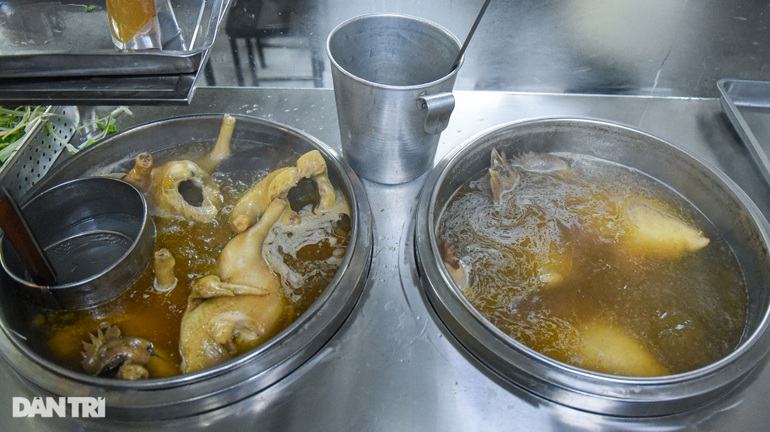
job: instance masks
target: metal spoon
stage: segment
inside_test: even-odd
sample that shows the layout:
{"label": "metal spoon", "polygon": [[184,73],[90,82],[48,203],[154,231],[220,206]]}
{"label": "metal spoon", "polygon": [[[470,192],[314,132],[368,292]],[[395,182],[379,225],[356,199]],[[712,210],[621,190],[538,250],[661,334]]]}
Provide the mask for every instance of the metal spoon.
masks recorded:
{"label": "metal spoon", "polygon": [[11,243],[32,279],[37,284],[43,286],[56,286],[56,276],[54,270],[35,237],[17,203],[5,187],[0,186],[0,227],[6,237]]}
{"label": "metal spoon", "polygon": [[479,13],[476,18],[474,23],[471,28],[450,70],[451,71],[458,67],[466,49],[482,18],[491,0],[485,0]]}

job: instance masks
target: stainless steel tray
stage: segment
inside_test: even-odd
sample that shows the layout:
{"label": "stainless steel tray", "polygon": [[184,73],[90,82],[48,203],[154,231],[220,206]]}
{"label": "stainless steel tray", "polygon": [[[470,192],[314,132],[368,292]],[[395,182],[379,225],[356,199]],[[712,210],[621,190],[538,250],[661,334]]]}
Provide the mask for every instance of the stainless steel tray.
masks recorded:
{"label": "stainless steel tray", "polygon": [[718,81],[717,85],[721,95],[721,102],[724,110],[762,173],[766,182],[770,185],[770,82],[766,81],[738,80],[734,79],[723,79]]}
{"label": "stainless steel tray", "polygon": [[15,79],[0,79],[0,100],[5,104],[28,105],[66,104],[85,105],[185,105],[189,103],[194,93],[196,84],[205,71],[201,69],[196,73],[173,75],[109,76]]}
{"label": "stainless steel tray", "polygon": [[0,3],[0,78],[31,78],[72,76],[161,75],[196,73],[200,67],[205,53],[213,44],[218,26],[230,0],[159,0],[158,14],[162,33],[163,49],[137,52],[119,51],[112,44],[104,0],[7,0]]}

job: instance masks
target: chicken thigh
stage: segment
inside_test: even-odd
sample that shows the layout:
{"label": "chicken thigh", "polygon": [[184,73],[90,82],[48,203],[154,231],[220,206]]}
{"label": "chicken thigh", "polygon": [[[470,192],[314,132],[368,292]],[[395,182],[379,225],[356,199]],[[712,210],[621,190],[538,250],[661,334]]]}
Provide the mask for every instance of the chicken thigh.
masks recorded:
{"label": "chicken thigh", "polygon": [[292,188],[300,178],[311,178],[318,189],[320,200],[318,207],[322,212],[331,208],[335,201],[335,193],[328,176],[326,163],[319,151],[315,150],[302,155],[297,163],[297,168],[290,167],[277,169],[248,189],[237,202],[230,215],[229,222],[232,228],[237,232],[243,231],[253,224],[271,201],[276,193],[275,186],[283,183],[274,181],[284,175],[284,179],[297,175],[292,170],[298,169],[305,172],[292,184]]}

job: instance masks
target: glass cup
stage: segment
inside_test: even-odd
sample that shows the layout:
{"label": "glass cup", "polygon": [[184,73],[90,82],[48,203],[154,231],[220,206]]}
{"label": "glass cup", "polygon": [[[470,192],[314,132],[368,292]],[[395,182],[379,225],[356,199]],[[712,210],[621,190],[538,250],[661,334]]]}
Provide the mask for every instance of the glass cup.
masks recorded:
{"label": "glass cup", "polygon": [[106,6],[113,43],[120,50],[138,50],[161,49],[161,35],[155,0],[106,0]]}

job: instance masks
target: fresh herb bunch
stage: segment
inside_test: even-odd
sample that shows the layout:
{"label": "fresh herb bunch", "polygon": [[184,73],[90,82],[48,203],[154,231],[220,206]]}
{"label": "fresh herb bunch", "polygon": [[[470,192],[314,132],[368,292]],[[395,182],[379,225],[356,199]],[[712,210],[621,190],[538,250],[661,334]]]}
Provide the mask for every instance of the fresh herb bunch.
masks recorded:
{"label": "fresh herb bunch", "polygon": [[35,127],[43,118],[47,110],[47,107],[41,106],[21,106],[16,108],[4,107],[0,107],[0,164],[4,163],[14,152],[21,143],[21,138],[25,135],[27,131]]}
{"label": "fresh herb bunch", "polygon": [[[111,134],[117,131],[115,123],[116,119],[122,114],[132,115],[132,112],[125,106],[119,106],[111,111],[108,115],[86,121],[77,127],[77,131],[84,133],[88,136],[87,140],[76,147],[67,142],[61,142],[70,154],[74,154],[81,150],[86,148],[99,141]],[[52,129],[48,132],[53,133]]]}
{"label": "fresh herb bunch", "polygon": [[[0,165],[1,167],[21,144],[24,136],[41,122],[49,117],[57,115],[49,112],[47,106],[20,106],[15,108],[7,107],[0,107]],[[115,132],[116,128],[115,122],[118,116],[125,113],[132,115],[131,111],[126,106],[121,106],[112,110],[108,115],[101,117],[95,117],[79,125],[76,130],[87,136],[87,140],[76,146],[59,135],[52,124],[48,122],[45,125],[47,132],[72,155]]]}

